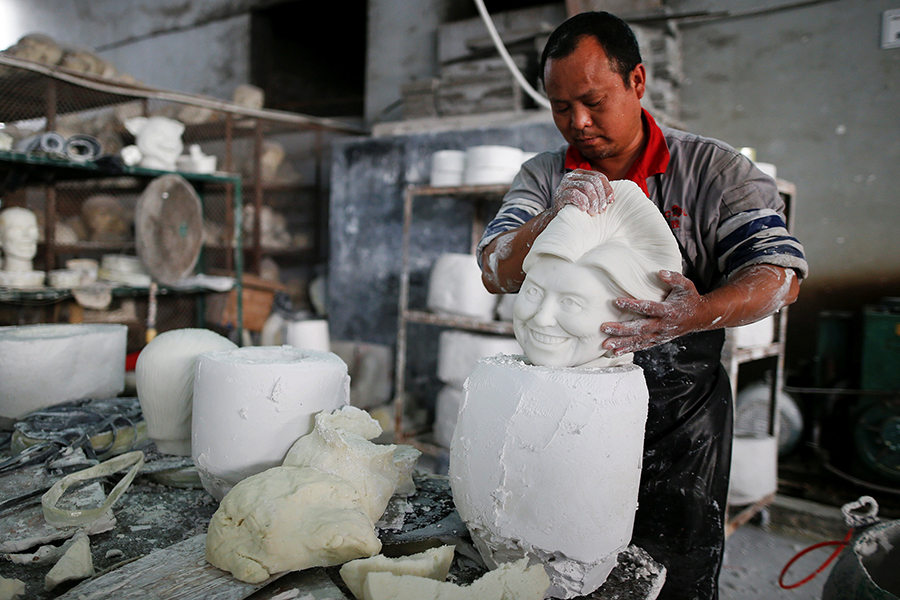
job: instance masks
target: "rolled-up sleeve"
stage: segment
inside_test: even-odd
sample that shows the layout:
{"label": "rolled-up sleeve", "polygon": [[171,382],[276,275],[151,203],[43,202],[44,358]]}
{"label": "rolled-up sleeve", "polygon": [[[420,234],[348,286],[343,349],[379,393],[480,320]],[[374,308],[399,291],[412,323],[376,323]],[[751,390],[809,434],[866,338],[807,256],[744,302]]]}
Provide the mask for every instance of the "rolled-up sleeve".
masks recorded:
{"label": "rolled-up sleeve", "polygon": [[724,221],[717,232],[716,249],[719,270],[728,278],[740,269],[757,264],[768,264],[795,269],[802,279],[808,275],[808,267],[803,248],[799,241],[788,232],[784,219],[777,211],[768,208],[743,211]]}
{"label": "rolled-up sleeve", "polygon": [[519,227],[542,212],[550,206],[553,192],[562,176],[562,154],[558,151],[540,154],[525,163],[511,184],[510,189],[505,195],[498,213],[487,225],[476,250],[477,259],[480,265],[484,248],[499,235]]}

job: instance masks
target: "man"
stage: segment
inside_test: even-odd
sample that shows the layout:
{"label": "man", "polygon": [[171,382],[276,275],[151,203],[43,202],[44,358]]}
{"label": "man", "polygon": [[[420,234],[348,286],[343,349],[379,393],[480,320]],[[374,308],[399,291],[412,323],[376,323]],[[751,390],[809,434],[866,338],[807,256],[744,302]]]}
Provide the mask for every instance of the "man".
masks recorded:
{"label": "man", "polygon": [[754,322],[795,301],[807,267],[802,247],[785,229],[783,206],[773,180],[759,171],[751,161],[721,142],[657,126],[640,104],[647,83],[635,35],[623,21],[605,12],[576,14],[550,36],[541,59],[541,73],[556,125],[569,145],[557,151],[543,153],[523,165],[494,220],[487,227],[478,249],[486,288],[493,293],[515,293],[524,279],[522,262],[536,237],[567,203],[595,215],[615,200],[608,180],[629,179],[638,184],[665,215],[681,248],[683,273],[660,271],[660,279],[672,289],[663,302],[619,298],[615,305],[638,316],[634,321],[602,324],[601,330],[610,336],[602,345],[618,355],[636,351],[635,362],[644,369],[651,398],[645,437],[644,464],[633,541],[667,567],[667,580],[660,599],[717,599],[717,581],[722,559],[733,416],[728,378],[719,361],[726,328]]}

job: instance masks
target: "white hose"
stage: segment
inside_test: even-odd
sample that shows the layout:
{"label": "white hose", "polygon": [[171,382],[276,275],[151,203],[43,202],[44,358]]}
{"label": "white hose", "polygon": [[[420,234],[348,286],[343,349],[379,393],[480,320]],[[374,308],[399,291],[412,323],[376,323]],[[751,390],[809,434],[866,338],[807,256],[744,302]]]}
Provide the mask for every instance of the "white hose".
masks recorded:
{"label": "white hose", "polygon": [[548,100],[543,96],[539,94],[523,76],[513,61],[502,42],[482,0],[474,0],[481,16],[490,34],[494,44],[508,68],[522,89],[532,97],[539,105],[549,109],[551,106]]}

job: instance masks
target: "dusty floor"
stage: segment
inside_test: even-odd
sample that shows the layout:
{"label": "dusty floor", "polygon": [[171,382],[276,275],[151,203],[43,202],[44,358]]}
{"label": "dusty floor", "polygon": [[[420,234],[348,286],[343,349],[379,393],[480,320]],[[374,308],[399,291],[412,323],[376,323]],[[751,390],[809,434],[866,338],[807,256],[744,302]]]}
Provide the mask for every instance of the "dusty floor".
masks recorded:
{"label": "dusty floor", "polygon": [[[821,598],[822,589],[830,571],[831,565],[808,583],[793,589],[782,589],[778,583],[779,574],[794,555],[816,542],[826,541],[822,538],[814,539],[810,535],[793,532],[775,531],[751,524],[740,528],[726,540],[726,551],[719,583],[720,600],[817,600]],[[815,550],[797,561],[786,574],[784,582],[788,585],[799,581],[816,570],[829,556],[833,548]]]}

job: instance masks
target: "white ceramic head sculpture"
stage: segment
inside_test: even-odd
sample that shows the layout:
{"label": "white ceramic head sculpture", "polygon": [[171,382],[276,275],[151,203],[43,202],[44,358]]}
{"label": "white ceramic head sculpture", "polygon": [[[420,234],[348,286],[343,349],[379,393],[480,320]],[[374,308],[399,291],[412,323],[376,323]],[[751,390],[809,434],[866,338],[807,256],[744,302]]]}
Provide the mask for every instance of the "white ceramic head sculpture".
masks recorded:
{"label": "white ceramic head sculpture", "polygon": [[162,453],[191,456],[193,389],[198,356],[206,352],[234,349],[238,346],[226,338],[210,330],[188,328],[164,332],[153,339],[140,353],[135,372],[138,397],[147,426],[149,435]]}
{"label": "white ceramic head sculpture", "polygon": [[125,120],[125,128],[136,137],[135,145],[140,152],[140,166],[152,169],[167,170],[175,170],[177,161],[183,150],[182,134],[185,128],[184,124],[178,121],[164,117],[156,116],[152,117],[135,117]]}
{"label": "white ceramic head sculpture", "polygon": [[33,212],[27,209],[18,207],[11,207],[0,212],[0,245],[5,256],[4,270],[11,271],[31,271],[33,258],[37,251],[37,245],[39,234],[37,218]]}
{"label": "white ceramic head sculpture", "polygon": [[602,213],[593,217],[573,206],[565,206],[535,241],[523,264],[526,277],[514,305],[513,320],[515,335],[530,362],[535,365],[563,367],[604,367],[631,362],[632,354],[613,358],[601,345],[608,336],[599,331],[603,322],[630,320],[636,316],[619,310],[613,303],[616,298],[629,297],[644,300],[662,301],[670,290],[657,275],[660,270],[681,271],[681,256],[676,240],[659,210],[632,181],[620,180],[611,182],[616,200]]}

